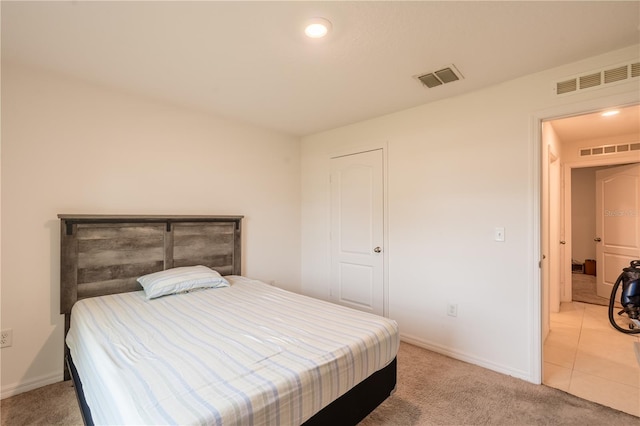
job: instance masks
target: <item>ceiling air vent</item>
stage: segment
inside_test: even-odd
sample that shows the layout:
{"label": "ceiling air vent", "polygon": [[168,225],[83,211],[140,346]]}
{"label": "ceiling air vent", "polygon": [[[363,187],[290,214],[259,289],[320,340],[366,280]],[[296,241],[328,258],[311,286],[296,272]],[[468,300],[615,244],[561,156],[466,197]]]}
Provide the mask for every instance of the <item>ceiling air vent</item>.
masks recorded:
{"label": "ceiling air vent", "polygon": [[556,82],[554,90],[557,95],[562,95],[605,86],[635,78],[640,77],[640,61],[634,63],[620,64],[598,71],[583,74],[564,79],[562,81]]}
{"label": "ceiling air vent", "polygon": [[429,88],[433,88],[444,83],[438,79],[435,75],[434,73],[429,73],[424,75],[418,77],[418,78],[423,84]]}
{"label": "ceiling air vent", "polygon": [[447,67],[437,71],[431,72],[416,76],[414,78],[418,79],[421,83],[429,88],[436,87],[448,83],[462,79],[463,77],[454,65],[451,65]]}
{"label": "ceiling air vent", "polygon": [[609,145],[601,146],[589,148],[579,148],[579,156],[581,157],[598,155],[609,154],[624,152],[640,150],[640,143],[629,143],[631,144]]}

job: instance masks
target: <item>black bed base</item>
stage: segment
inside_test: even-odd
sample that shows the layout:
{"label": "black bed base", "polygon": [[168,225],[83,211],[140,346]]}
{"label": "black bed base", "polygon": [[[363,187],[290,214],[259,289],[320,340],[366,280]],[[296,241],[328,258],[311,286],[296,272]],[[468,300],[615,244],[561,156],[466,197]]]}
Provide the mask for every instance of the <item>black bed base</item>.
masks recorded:
{"label": "black bed base", "polygon": [[70,355],[67,355],[66,358],[67,369],[70,374],[73,381],[76,395],[81,412],[82,417],[83,421],[86,426],[93,426],[94,424],[89,406],[87,405],[83,390],[82,384],[80,380],[74,363]]}
{"label": "black bed base", "polygon": [[337,426],[354,426],[362,420],[387,398],[388,398],[395,389],[397,377],[397,358],[395,358],[389,365],[373,374],[316,414],[303,424],[306,426],[322,426],[326,425]]}
{"label": "black bed base", "polygon": [[[388,398],[395,389],[397,378],[397,357],[389,365],[373,374],[326,407],[317,413],[302,425],[307,426],[322,426],[326,425],[337,426],[355,426],[362,420],[387,398]],[[69,354],[66,360],[69,372],[73,381],[84,424],[88,426],[94,425],[90,410],[85,399],[81,382],[71,356]]]}

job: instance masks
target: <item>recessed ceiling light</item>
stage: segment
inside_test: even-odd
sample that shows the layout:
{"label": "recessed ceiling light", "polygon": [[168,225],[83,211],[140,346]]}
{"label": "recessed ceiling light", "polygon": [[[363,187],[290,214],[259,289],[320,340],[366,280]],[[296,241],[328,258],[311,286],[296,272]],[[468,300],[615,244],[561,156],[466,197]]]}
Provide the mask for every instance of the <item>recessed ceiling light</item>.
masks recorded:
{"label": "recessed ceiling light", "polygon": [[612,116],[619,114],[620,111],[618,110],[608,110],[610,111],[606,111],[601,114],[603,117],[607,117]]}
{"label": "recessed ceiling light", "polygon": [[307,21],[305,29],[305,33],[308,37],[313,38],[321,38],[327,35],[331,28],[331,23],[327,20],[323,18],[313,18]]}

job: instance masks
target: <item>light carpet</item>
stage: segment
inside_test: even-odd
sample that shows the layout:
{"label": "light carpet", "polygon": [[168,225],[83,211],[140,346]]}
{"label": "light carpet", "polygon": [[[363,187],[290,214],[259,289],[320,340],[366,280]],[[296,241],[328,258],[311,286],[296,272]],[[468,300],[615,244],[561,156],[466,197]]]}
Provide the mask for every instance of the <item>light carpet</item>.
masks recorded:
{"label": "light carpet", "polygon": [[609,302],[609,299],[598,296],[596,290],[596,276],[584,274],[574,273],[572,275],[572,301],[608,306]]}
{"label": "light carpet", "polygon": [[640,425],[640,418],[577,397],[553,388],[537,385],[403,343],[398,356],[398,390],[362,422],[360,426],[389,425],[580,425]]}

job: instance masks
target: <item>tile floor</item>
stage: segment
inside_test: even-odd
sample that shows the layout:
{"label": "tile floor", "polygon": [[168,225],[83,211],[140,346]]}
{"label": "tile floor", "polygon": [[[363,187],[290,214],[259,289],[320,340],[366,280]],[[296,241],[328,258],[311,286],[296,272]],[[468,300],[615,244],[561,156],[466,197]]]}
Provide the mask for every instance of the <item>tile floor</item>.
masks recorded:
{"label": "tile floor", "polygon": [[544,344],[544,354],[543,383],[548,386],[559,389],[582,398],[602,404],[640,417],[640,363],[634,349],[634,342],[640,342],[640,334],[628,335],[615,330],[608,321],[608,307],[577,302],[561,303],[560,313],[550,313],[550,332]]}

